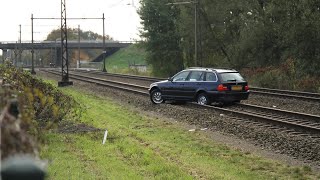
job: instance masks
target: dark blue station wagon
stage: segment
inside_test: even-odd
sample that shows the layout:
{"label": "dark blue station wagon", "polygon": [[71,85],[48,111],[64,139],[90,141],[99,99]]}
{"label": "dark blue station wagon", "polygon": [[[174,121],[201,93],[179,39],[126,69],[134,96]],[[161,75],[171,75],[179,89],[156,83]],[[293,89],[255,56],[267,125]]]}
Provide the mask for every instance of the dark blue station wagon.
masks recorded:
{"label": "dark blue station wagon", "polygon": [[223,103],[241,102],[239,101],[248,99],[249,93],[249,87],[247,81],[240,75],[238,71],[231,69],[225,69],[203,68],[190,68],[182,71],[167,80],[153,83],[151,84],[149,89],[150,97],[152,103],[157,104],[165,102],[166,100],[183,102],[190,101],[195,101],[199,104],[204,105],[208,105],[214,102]]}

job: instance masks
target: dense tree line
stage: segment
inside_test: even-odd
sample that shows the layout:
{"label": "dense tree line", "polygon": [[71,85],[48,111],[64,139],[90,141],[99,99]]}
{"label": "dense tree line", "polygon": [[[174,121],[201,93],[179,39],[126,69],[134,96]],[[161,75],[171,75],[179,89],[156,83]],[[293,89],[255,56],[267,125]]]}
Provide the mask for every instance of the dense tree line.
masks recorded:
{"label": "dense tree line", "polygon": [[[287,63],[295,74],[315,76],[320,76],[320,0],[228,0],[224,1],[218,0],[196,0],[197,4],[192,3],[188,4],[170,5],[173,2],[183,2],[176,0],[141,0],[141,6],[139,13],[142,19],[143,28],[142,35],[145,39],[146,48],[149,55],[148,59],[148,63],[152,65],[153,69],[155,75],[167,76],[172,74],[185,67],[195,66],[217,67],[226,66],[238,69],[249,68],[260,68],[272,66],[280,66]],[[195,15],[197,16],[197,48],[198,50],[196,62],[195,59],[195,27]],[[197,14],[194,13],[197,7]]]}
{"label": "dense tree line", "polygon": [[152,65],[154,74],[158,76],[162,76],[175,73],[178,69],[179,70],[183,68],[183,61],[181,41],[181,35],[179,32],[179,22],[180,10],[176,7],[169,8],[169,7],[165,5],[165,2],[157,0],[149,0],[145,1],[142,1],[142,8],[140,12],[144,27],[145,31],[141,35],[146,38],[146,49],[148,53],[147,62]]}

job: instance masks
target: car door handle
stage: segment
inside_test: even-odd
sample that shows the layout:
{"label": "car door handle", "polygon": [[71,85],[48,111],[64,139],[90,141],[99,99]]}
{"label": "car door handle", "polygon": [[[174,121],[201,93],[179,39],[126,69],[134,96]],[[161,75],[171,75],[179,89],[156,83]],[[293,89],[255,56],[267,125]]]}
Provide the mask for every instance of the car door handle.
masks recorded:
{"label": "car door handle", "polygon": [[201,83],[196,83],[196,85],[201,85]]}

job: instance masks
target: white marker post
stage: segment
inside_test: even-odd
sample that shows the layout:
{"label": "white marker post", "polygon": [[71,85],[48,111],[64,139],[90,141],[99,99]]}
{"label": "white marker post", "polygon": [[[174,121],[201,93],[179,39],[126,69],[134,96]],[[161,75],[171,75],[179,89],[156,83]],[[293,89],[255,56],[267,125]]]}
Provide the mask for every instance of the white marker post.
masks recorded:
{"label": "white marker post", "polygon": [[103,143],[101,144],[105,144],[107,137],[108,131],[106,129],[104,136]]}

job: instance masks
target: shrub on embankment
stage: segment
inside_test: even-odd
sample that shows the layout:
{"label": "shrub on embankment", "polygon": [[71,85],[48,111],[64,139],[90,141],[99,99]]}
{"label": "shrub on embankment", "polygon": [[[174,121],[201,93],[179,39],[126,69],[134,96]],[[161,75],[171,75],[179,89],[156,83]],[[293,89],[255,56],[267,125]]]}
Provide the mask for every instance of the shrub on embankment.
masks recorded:
{"label": "shrub on embankment", "polygon": [[80,106],[72,97],[65,95],[59,90],[52,85],[34,77],[28,72],[15,68],[9,64],[0,65],[0,77],[2,81],[0,85],[0,104],[1,114],[0,118],[1,130],[1,159],[19,153],[26,153],[37,154],[37,143],[41,138],[41,134],[46,130],[56,127],[58,123],[64,119],[74,119],[80,116],[81,112]]}
{"label": "shrub on embankment", "polygon": [[302,91],[320,93],[320,81],[318,77],[303,73],[298,71],[296,66],[293,61],[290,59],[278,66],[272,66],[257,68],[245,68],[240,71],[245,76],[248,81],[250,85],[267,88]]}

